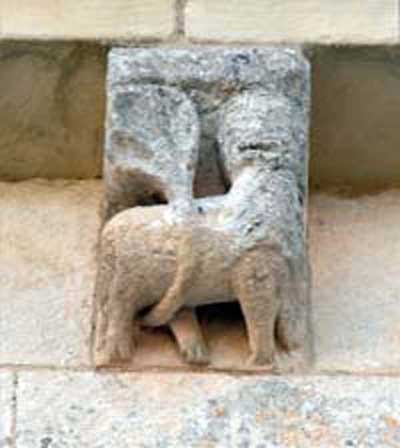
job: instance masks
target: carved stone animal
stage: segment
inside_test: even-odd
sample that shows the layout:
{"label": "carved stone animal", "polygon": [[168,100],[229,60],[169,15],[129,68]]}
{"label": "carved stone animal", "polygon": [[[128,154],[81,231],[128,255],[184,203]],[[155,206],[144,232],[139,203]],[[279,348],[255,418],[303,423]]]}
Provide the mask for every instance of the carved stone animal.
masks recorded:
{"label": "carved stone animal", "polygon": [[[297,109],[287,98],[278,95],[272,96],[261,91],[239,94],[226,104],[221,112],[219,139],[224,167],[233,187],[226,196],[194,200],[194,209],[199,211],[196,215],[190,214],[187,219],[177,219],[173,208],[168,206],[150,207],[137,207],[121,212],[106,224],[101,237],[100,262],[96,292],[97,318],[95,358],[98,365],[131,358],[134,347],[132,324],[138,326],[137,314],[148,307],[159,303],[143,321],[153,325],[170,322],[179,310],[209,303],[239,300],[246,322],[251,354],[250,363],[264,365],[273,362],[276,343],[291,354],[299,352],[307,359],[311,353],[311,334],[309,324],[309,282],[303,205],[306,188],[304,184],[304,122],[299,118]],[[193,355],[203,343],[201,335],[191,330],[192,350],[186,350],[188,361],[197,359]]]}

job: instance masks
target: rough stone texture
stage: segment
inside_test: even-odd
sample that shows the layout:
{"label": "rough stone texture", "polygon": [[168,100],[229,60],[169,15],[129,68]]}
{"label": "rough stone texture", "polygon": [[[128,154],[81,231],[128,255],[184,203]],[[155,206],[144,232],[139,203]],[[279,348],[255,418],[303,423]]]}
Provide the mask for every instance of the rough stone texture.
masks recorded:
{"label": "rough stone texture", "polygon": [[310,174],[312,188],[348,185],[360,191],[385,188],[400,185],[400,136],[397,118],[400,114],[400,53],[397,49],[358,47],[353,49],[345,48],[322,48],[314,53],[312,60],[313,74],[313,95]]}
{"label": "rough stone texture", "polygon": [[[87,365],[90,309],[94,285],[94,247],[98,231],[98,211],[101,194],[101,182],[34,182],[1,185],[0,190],[0,305],[0,364]],[[320,371],[373,372],[399,372],[400,362],[398,327],[400,312],[397,299],[400,294],[400,280],[396,270],[400,262],[400,191],[393,191],[374,195],[350,198],[319,194],[310,195],[310,254],[313,267],[313,306],[316,358],[316,368]],[[207,310],[200,315],[203,331],[211,349],[212,364],[217,369],[229,369],[244,365],[248,350],[243,324],[238,313],[223,309],[221,313]],[[183,366],[171,335],[162,330],[143,332],[133,368]]]}
{"label": "rough stone texture", "polygon": [[[112,49],[109,54],[107,90],[112,100],[117,92],[129,91],[131,85],[144,84],[158,84],[181,89],[195,105],[200,118],[201,134],[195,191],[195,196],[200,197],[223,193],[227,187],[222,180],[219,165],[217,161],[217,134],[219,110],[229,97],[245,87],[252,89],[261,87],[272,94],[280,93],[286,96],[299,98],[305,110],[308,110],[309,97],[304,82],[304,73],[307,69],[305,61],[300,64],[300,52],[293,49],[287,49],[281,52],[274,47],[257,49],[233,48],[229,49],[213,48],[191,49]],[[108,112],[108,121],[110,125],[114,122],[115,117],[110,115],[123,112],[121,108],[110,102]],[[108,129],[111,135],[106,136],[110,151],[112,131]]]}
{"label": "rough stone texture", "polygon": [[18,38],[61,39],[65,40],[80,39],[94,39],[98,40],[107,39],[124,39],[129,40],[138,39],[159,39],[167,37],[174,31],[175,17],[174,0],[111,0],[60,0],[56,2],[49,0],[34,1],[30,0],[17,0],[13,2],[2,1],[0,5],[1,24],[0,31],[1,38]]}
{"label": "rough stone texture", "polygon": [[328,42],[363,43],[394,42],[398,37],[398,2],[394,0],[351,0],[343,1],[321,0],[253,0],[249,1],[231,0],[228,7],[224,0],[189,0],[186,9],[186,31],[189,38],[201,41],[217,41],[230,42],[234,41],[255,42]]}
{"label": "rough stone texture", "polygon": [[[239,300],[247,326],[251,354],[249,365],[272,365],[278,346],[290,356],[300,354],[306,364],[311,354],[311,344],[308,261],[305,220],[307,199],[308,161],[309,68],[306,60],[297,49],[271,47],[250,49],[140,50],[123,49],[111,51],[109,64],[105,170],[106,217],[110,218],[125,208],[105,225],[101,235],[96,293],[95,361],[98,366],[131,361],[135,349],[134,327],[139,327],[138,314],[148,307],[157,304],[145,318],[145,324],[155,327],[175,322],[183,308]],[[192,187],[200,139],[200,120],[205,134],[219,143],[212,148],[231,187],[224,197],[194,200]],[[198,326],[185,337],[176,325],[173,331],[187,361],[198,362],[198,352],[204,362],[204,345]],[[168,205],[150,208],[134,207],[151,203],[155,194],[167,198]],[[195,325],[195,318],[191,314],[190,323]],[[211,122],[209,108],[214,116]]]}
{"label": "rough stone texture", "polygon": [[320,377],[297,378],[293,377],[233,377],[225,375],[184,375],[174,374],[96,375],[91,373],[71,374],[38,372],[19,374],[17,446],[22,448],[37,448],[46,446],[69,447],[87,446],[92,448],[125,446],[178,448],[195,447],[317,447],[398,447],[400,440],[400,381],[392,378]]}
{"label": "rough stone texture", "polygon": [[[0,143],[0,179],[12,180],[36,177],[89,178],[101,174],[101,159],[103,142],[105,63],[105,50],[99,47],[79,44],[30,44],[9,42],[0,44],[0,120],[1,124]],[[7,5],[14,7],[19,2]],[[2,7],[7,2],[1,2]]]}
{"label": "rough stone texture", "polygon": [[88,341],[90,333],[90,325],[94,279],[94,262],[98,228],[97,210],[100,194],[99,184],[95,182],[41,181],[37,180],[18,183],[0,183],[0,307],[0,364],[71,365],[87,365],[89,361]]}
{"label": "rough stone texture", "polygon": [[332,197],[324,194],[312,196],[312,205],[310,209],[310,253],[313,269],[313,285],[314,325],[316,344],[316,369],[328,371],[400,371],[400,355],[399,346],[400,336],[398,325],[400,318],[399,298],[400,294],[400,277],[397,272],[400,261],[400,191],[389,192],[356,198]]}
{"label": "rough stone texture", "polygon": [[106,128],[107,136],[104,169],[106,202],[103,219],[107,220],[120,211],[135,206],[156,204],[162,202],[172,202],[175,210],[187,209],[193,197],[193,184],[198,159],[200,126],[199,119],[194,105],[187,95],[178,89],[165,86],[144,84],[133,84],[128,86],[117,87],[108,93],[108,114]]}
{"label": "rough stone texture", "polygon": [[13,374],[8,372],[0,372],[0,447],[5,448],[12,448],[13,408],[14,386]]}

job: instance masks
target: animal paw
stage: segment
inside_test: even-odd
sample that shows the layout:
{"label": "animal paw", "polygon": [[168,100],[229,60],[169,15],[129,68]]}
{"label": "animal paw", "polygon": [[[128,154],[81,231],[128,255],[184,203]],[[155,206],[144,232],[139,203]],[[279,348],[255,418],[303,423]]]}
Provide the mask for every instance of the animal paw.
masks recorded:
{"label": "animal paw", "polygon": [[274,357],[273,353],[256,352],[251,354],[247,361],[247,365],[251,367],[255,366],[266,367],[266,368],[275,366],[274,365]]}
{"label": "animal paw", "polygon": [[136,345],[133,337],[124,337],[126,336],[117,338],[115,337],[107,339],[104,347],[95,351],[94,358],[94,364],[98,367],[103,367],[110,366],[118,364],[130,362],[133,356],[135,349]]}
{"label": "animal paw", "polygon": [[204,343],[195,342],[189,345],[188,345],[181,348],[181,353],[184,359],[187,363],[192,364],[202,365],[209,364],[210,360],[210,357],[208,349]]}
{"label": "animal paw", "polygon": [[286,373],[286,374],[296,372],[306,372],[310,367],[312,360],[303,352],[300,349],[299,351],[285,352],[280,352],[277,356],[276,362],[279,372]]}

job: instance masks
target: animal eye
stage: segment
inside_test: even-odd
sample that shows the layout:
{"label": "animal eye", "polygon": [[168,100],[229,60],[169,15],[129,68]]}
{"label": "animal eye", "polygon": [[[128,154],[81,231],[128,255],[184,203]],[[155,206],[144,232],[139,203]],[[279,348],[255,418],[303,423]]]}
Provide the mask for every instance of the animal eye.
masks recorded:
{"label": "animal eye", "polygon": [[240,151],[238,152],[259,151],[266,152],[275,150],[279,148],[284,144],[283,140],[274,139],[274,140],[270,139],[272,140],[268,140],[257,143],[245,144],[239,145],[238,150]]}

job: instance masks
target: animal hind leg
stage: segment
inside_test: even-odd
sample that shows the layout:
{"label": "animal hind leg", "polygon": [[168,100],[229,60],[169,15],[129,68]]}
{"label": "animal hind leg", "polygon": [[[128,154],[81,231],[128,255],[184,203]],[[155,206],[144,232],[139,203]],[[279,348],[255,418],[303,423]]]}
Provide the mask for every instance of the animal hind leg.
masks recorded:
{"label": "animal hind leg", "polygon": [[186,291],[190,288],[196,267],[196,243],[194,233],[192,229],[183,232],[179,245],[177,256],[177,271],[172,283],[167,292],[158,304],[153,307],[142,319],[142,323],[146,326],[154,327],[164,325],[168,323],[185,303],[186,295]]}
{"label": "animal hind leg", "polygon": [[209,361],[209,352],[194,310],[187,308],[185,308],[179,311],[169,324],[176,340],[180,351],[185,361],[191,364],[207,364]]}
{"label": "animal hind leg", "polygon": [[186,295],[191,286],[196,268],[197,252],[196,244],[198,241],[192,228],[184,230],[179,245],[177,256],[177,271],[172,283],[167,292],[158,304],[147,313],[142,320],[143,324],[149,326],[157,326],[164,325],[168,323],[178,344],[179,349],[183,357],[188,363],[195,364],[207,364],[209,361],[209,356],[208,349],[205,342],[194,310],[186,308],[181,309],[185,305]]}

